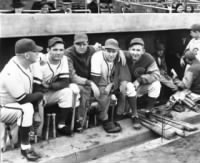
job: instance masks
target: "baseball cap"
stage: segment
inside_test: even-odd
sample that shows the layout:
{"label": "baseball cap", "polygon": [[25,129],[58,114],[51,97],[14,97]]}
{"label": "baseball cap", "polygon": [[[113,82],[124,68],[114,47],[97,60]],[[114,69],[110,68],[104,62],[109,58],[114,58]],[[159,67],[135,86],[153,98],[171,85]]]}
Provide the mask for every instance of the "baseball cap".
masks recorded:
{"label": "baseball cap", "polygon": [[89,41],[88,40],[88,36],[84,33],[78,33],[74,35],[74,43],[83,42]]}
{"label": "baseball cap", "polygon": [[39,52],[43,50],[43,47],[36,45],[36,44],[32,39],[24,38],[19,40],[18,40],[15,45],[15,53],[18,53],[19,54],[32,51],[33,52]]}
{"label": "baseball cap", "polygon": [[199,31],[200,33],[200,24],[194,24],[191,26],[191,30],[194,31]]}
{"label": "baseball cap", "polygon": [[20,1],[22,0],[13,0],[12,5],[11,3],[11,7],[16,8],[23,8],[24,6],[24,4]]}
{"label": "baseball cap", "polygon": [[130,46],[134,45],[135,44],[139,44],[144,46],[144,42],[142,38],[133,38],[130,42]]}
{"label": "baseball cap", "polygon": [[165,45],[161,43],[159,43],[156,47],[157,50],[165,50]]}
{"label": "baseball cap", "polygon": [[107,49],[113,49],[117,50],[120,49],[119,46],[119,44],[117,40],[115,39],[110,38],[112,39],[107,39],[105,42],[104,48]]}
{"label": "baseball cap", "polygon": [[48,40],[48,47],[52,47],[53,46],[57,43],[61,43],[65,44],[62,38],[58,37],[52,37],[52,38]]}

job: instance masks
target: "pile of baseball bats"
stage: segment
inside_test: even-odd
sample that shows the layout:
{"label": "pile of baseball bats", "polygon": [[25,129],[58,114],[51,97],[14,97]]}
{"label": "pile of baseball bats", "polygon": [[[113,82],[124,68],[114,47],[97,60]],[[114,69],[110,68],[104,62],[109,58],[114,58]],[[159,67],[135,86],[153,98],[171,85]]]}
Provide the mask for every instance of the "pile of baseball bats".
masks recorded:
{"label": "pile of baseball bats", "polygon": [[148,114],[152,114],[150,115],[156,120],[152,121],[152,120],[148,118],[147,113],[141,112],[139,112],[139,114],[141,122],[142,125],[156,133],[166,139],[170,139],[176,136],[177,135],[183,137],[187,136],[186,135],[186,132],[189,132],[197,130],[198,128],[193,125],[189,123],[177,120],[173,120],[164,116],[149,112]]}

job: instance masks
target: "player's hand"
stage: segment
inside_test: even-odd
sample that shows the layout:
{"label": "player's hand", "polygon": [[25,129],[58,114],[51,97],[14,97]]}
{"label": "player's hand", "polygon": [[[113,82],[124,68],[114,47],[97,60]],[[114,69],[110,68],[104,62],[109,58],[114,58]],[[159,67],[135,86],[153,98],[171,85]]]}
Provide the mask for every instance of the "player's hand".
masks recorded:
{"label": "player's hand", "polygon": [[89,80],[86,80],[85,84],[86,86],[90,86],[91,88],[91,82],[93,81]]}
{"label": "player's hand", "polygon": [[135,88],[135,90],[137,90],[140,84],[136,79],[133,83],[133,84]]}
{"label": "player's hand", "polygon": [[104,91],[105,94],[109,95],[113,87],[113,83],[111,83],[107,85]]}
{"label": "player's hand", "polygon": [[126,58],[124,52],[121,50],[119,50],[119,55],[122,65],[125,66],[126,64]]}
{"label": "player's hand", "polygon": [[99,89],[94,82],[91,82],[91,88],[95,98],[99,98],[100,96],[100,90]]}
{"label": "player's hand", "polygon": [[100,43],[96,42],[93,46],[96,51],[98,51],[102,49],[102,45]]}
{"label": "player's hand", "polygon": [[181,57],[180,62],[181,67],[184,67],[185,66],[185,62],[183,58],[184,57]]}

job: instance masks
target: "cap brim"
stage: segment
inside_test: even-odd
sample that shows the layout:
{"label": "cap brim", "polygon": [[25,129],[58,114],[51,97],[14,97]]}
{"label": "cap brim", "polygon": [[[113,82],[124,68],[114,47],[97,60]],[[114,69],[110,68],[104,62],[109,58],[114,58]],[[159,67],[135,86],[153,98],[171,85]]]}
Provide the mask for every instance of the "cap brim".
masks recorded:
{"label": "cap brim", "polygon": [[87,42],[89,40],[83,39],[77,39],[79,40],[75,40],[74,43]]}
{"label": "cap brim", "polygon": [[104,46],[105,49],[110,49],[119,50],[119,47],[117,47],[106,45],[108,46]]}
{"label": "cap brim", "polygon": [[39,52],[43,50],[43,47],[39,46],[35,46],[37,47],[34,49],[34,52]]}
{"label": "cap brim", "polygon": [[134,42],[129,45],[131,46],[136,45],[136,44],[144,46],[144,43],[138,42]]}

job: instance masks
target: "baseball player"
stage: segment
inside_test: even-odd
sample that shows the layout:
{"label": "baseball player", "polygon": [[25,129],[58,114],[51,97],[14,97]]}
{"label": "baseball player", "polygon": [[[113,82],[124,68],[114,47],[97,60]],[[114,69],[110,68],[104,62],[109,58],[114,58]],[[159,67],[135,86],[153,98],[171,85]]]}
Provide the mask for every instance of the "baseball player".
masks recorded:
{"label": "baseball player", "polygon": [[[73,46],[72,46],[67,49],[66,48],[65,54],[68,58],[69,62],[70,73],[72,76],[72,81],[78,84],[80,89],[81,96],[81,100],[79,112],[80,117],[82,117],[82,120],[86,112],[86,101],[90,100],[91,96],[90,96],[92,91],[95,96],[98,96],[99,92],[95,90],[99,90],[97,89],[93,89],[95,88],[95,84],[91,81],[91,77],[90,73],[91,69],[91,58],[94,53],[100,49],[99,47],[101,47],[100,44],[96,43],[95,46],[89,45],[88,42],[88,36],[84,33],[78,33],[74,35],[74,42]],[[122,57],[121,59],[123,63],[126,61],[123,60],[123,56],[120,57]]]}
{"label": "baseball player", "polygon": [[[125,90],[125,94],[127,94],[130,106],[133,110],[132,111],[132,120],[135,125],[134,128],[141,128],[141,126],[139,122],[137,110],[136,97],[140,97],[147,94],[146,102],[147,100],[146,110],[152,111],[151,110],[160,94],[161,85],[159,80],[160,78],[160,74],[159,69],[154,59],[150,54],[145,52],[144,43],[143,39],[139,38],[133,38],[130,42],[129,49],[129,53],[127,53],[127,62],[132,79],[132,82],[123,83],[121,87],[121,90]],[[129,99],[130,95],[133,99]],[[122,87],[126,86],[125,89]]]}
{"label": "baseball player", "polygon": [[[192,37],[192,38],[186,47],[185,51],[188,50],[193,51],[196,56],[196,57],[200,62],[200,24],[195,24],[191,26],[190,36]],[[182,66],[185,65],[183,56],[180,61],[180,63]]]}
{"label": "baseball player", "polygon": [[19,128],[20,133],[21,153],[27,160],[34,161],[38,160],[41,156],[35,152],[31,147],[29,140],[29,132],[32,125],[33,117],[34,112],[38,112],[38,110],[33,110],[38,107],[34,107],[43,99],[43,95],[40,93],[32,93],[33,76],[30,68],[31,64],[35,63],[38,59],[38,52],[42,50],[43,48],[39,46],[31,39],[24,38],[17,41],[15,45],[15,51],[16,55],[10,59],[10,60],[6,65],[2,71],[0,75],[0,121],[6,124],[12,124],[17,121]]}
{"label": "baseball player", "polygon": [[98,117],[99,119],[102,123],[104,130],[109,133],[113,133],[120,132],[121,128],[119,124],[108,120],[108,111],[111,99],[111,94],[118,90],[119,89],[120,81],[123,80],[128,80],[126,77],[126,73],[119,73],[125,69],[129,67],[125,66],[122,66],[121,60],[119,55],[120,51],[119,45],[117,40],[110,38],[112,39],[107,39],[105,42],[104,50],[101,50],[97,52],[92,56],[91,61],[91,79],[98,87],[100,92],[100,96],[96,98],[99,103],[100,107],[98,111]]}
{"label": "baseball player", "polygon": [[[34,78],[34,91],[39,92],[43,92],[46,105],[58,104],[59,108],[60,108],[61,112],[57,128],[60,133],[64,135],[68,135],[71,134],[70,127],[67,123],[69,117],[68,117],[72,111],[73,96],[75,93],[77,96],[76,103],[76,107],[80,106],[79,105],[79,98],[80,98],[78,86],[74,84],[70,84],[68,61],[66,56],[64,56],[64,48],[65,48],[63,39],[59,37],[54,37],[48,40],[48,46],[47,51],[49,52],[45,55],[47,63],[43,65],[42,65],[38,63],[34,64],[33,68]],[[79,122],[77,118],[76,125],[77,127]]]}
{"label": "baseball player", "polygon": [[[183,79],[182,77],[182,80],[178,80],[180,79],[175,80],[175,83],[179,89],[178,90],[175,94],[172,95],[166,105],[169,108],[173,107],[177,102],[184,103],[187,101],[187,96],[195,102],[196,101],[200,99],[200,62],[196,57],[196,55],[194,51],[187,50],[184,55],[185,62],[191,66],[186,69]],[[179,111],[183,111],[183,109],[179,109]],[[178,109],[177,107],[176,109]]]}

